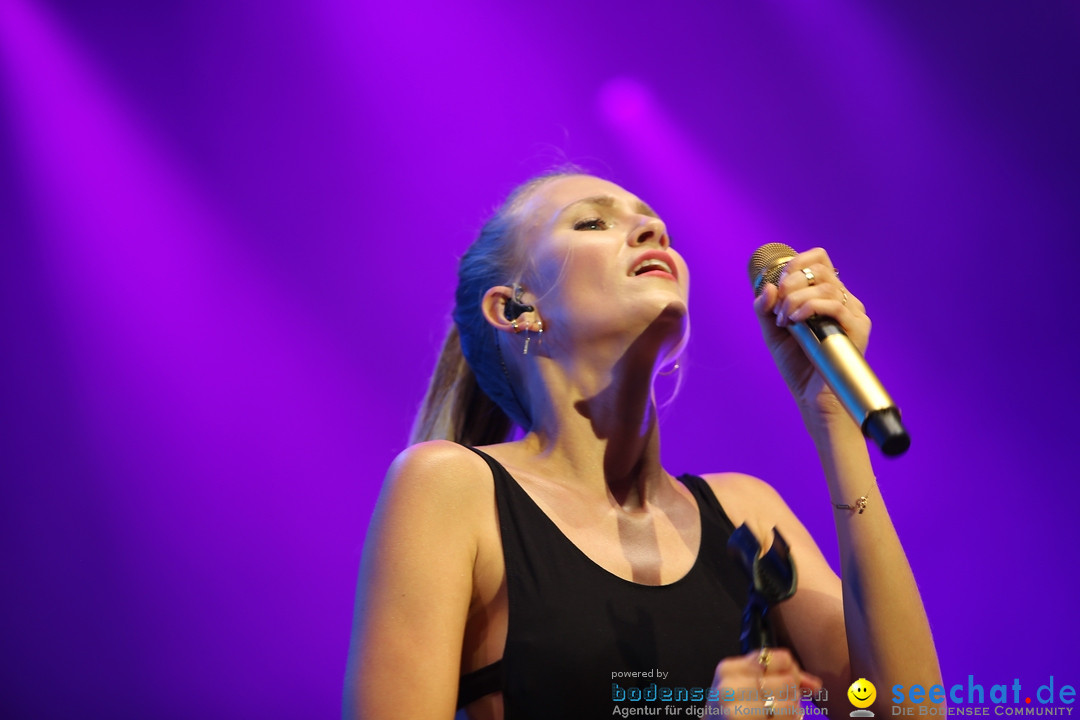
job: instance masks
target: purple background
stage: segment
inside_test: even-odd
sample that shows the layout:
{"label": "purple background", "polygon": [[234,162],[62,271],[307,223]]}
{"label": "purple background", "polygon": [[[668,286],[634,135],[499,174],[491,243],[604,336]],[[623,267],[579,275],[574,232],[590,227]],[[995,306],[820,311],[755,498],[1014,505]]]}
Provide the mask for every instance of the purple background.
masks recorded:
{"label": "purple background", "polygon": [[902,407],[915,440],[905,458],[877,463],[879,477],[923,591],[948,682],[1021,682],[1029,693],[1049,678],[1080,685],[1075,613],[1078,393],[1075,283],[1080,217],[1080,6],[1073,2],[686,2],[416,3],[400,7],[333,0],[260,3],[0,0],[0,191],[2,334],[0,345],[0,717],[307,718],[337,716],[359,551],[385,467],[401,448],[448,320],[456,260],[489,210],[519,180],[564,160],[579,162],[637,192],[664,216],[693,271],[694,331],[680,397],[665,413],[664,456],[671,471],[745,470],[775,483],[834,560],[832,514],[811,445],[757,335],[744,268],[752,249],[769,240],[826,247],[876,322],[869,357]]}

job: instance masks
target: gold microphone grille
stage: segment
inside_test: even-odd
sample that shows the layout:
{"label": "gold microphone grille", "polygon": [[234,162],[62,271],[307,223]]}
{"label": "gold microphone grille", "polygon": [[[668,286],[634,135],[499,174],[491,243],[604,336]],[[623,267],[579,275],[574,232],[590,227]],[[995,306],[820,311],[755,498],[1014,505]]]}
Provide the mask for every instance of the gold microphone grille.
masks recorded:
{"label": "gold microphone grille", "polygon": [[783,243],[768,243],[758,248],[751,257],[748,266],[749,278],[754,289],[755,295],[759,295],[764,283],[777,284],[783,266],[797,254],[793,248]]}

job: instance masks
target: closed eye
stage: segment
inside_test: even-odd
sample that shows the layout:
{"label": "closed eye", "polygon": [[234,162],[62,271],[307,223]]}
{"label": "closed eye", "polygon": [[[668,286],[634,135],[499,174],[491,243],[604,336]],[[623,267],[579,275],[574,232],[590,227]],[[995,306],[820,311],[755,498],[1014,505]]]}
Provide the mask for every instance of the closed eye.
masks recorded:
{"label": "closed eye", "polygon": [[585,218],[574,223],[573,228],[576,231],[599,230],[605,230],[609,228],[608,222],[601,218]]}

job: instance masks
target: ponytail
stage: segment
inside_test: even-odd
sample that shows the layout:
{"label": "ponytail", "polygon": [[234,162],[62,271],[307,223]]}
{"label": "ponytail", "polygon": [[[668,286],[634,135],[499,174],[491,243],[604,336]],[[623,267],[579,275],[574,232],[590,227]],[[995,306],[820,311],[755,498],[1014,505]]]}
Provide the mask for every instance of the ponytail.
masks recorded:
{"label": "ponytail", "polygon": [[500,443],[506,440],[513,425],[510,419],[480,387],[462,352],[457,325],[451,327],[441,348],[437,364],[412,429],[410,444],[437,439],[443,439],[471,446]]}

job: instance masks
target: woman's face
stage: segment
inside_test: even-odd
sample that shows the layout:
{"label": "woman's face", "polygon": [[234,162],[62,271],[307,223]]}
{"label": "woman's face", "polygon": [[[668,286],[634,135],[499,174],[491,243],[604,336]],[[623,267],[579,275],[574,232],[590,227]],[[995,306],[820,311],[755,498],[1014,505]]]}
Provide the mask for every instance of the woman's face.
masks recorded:
{"label": "woman's face", "polygon": [[537,310],[552,334],[569,332],[578,337],[595,338],[614,333],[639,333],[659,320],[675,323],[671,345],[682,345],[688,329],[687,307],[689,271],[681,255],[672,249],[666,226],[644,202],[619,186],[592,176],[577,175],[554,179],[538,188],[523,205],[522,239],[534,263],[524,283],[537,299]]}

